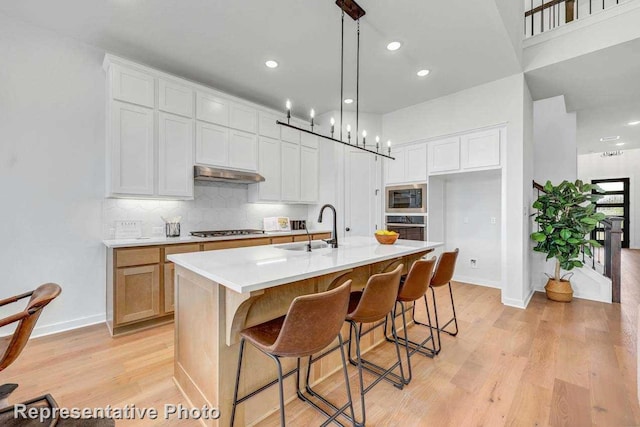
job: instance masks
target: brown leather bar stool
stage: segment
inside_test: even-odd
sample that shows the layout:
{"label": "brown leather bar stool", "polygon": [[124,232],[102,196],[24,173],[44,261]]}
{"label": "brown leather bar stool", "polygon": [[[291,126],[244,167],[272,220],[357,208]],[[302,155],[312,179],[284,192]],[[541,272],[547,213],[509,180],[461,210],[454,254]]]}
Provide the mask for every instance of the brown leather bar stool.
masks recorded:
{"label": "brown leather bar stool", "polygon": [[[436,350],[437,355],[441,350],[441,342],[440,337],[441,331],[455,337],[459,333],[454,301],[451,284],[459,251],[458,247],[454,251],[442,253],[437,263],[435,271],[430,283],[430,287],[433,299],[435,319],[435,327],[431,325],[430,315],[427,323],[420,323],[415,318],[415,305],[412,315],[414,323],[428,327],[437,331],[438,343]],[[439,322],[435,292],[434,288],[443,286],[448,284],[453,314],[453,317],[441,327]],[[446,327],[453,322],[455,326],[455,332],[445,330]],[[428,305],[425,293],[424,301],[428,311]]]}
{"label": "brown leather bar stool", "polygon": [[[16,360],[26,345],[43,309],[61,293],[61,287],[53,283],[48,283],[40,286],[33,291],[12,297],[0,300],[0,307],[16,302],[29,297],[29,302],[24,310],[0,320],[0,328],[17,322],[17,326],[12,335],[0,339],[0,371],[4,370]],[[0,425],[11,422],[14,418],[14,406],[8,406],[8,396],[19,386],[15,384],[5,384],[0,387]],[[57,408],[57,404],[50,393],[21,403],[27,407],[36,406],[42,407]],[[52,416],[47,422],[49,426],[54,426],[58,420],[58,416]]]}
{"label": "brown leather bar stool", "polygon": [[[412,377],[412,371],[410,357],[417,352],[429,357],[434,357],[436,353],[433,331],[429,327],[429,336],[420,343],[413,341],[408,337],[408,333],[406,317],[406,303],[415,302],[425,296],[431,281],[436,260],[434,259],[428,260],[419,260],[414,262],[407,276],[401,283],[399,293],[397,297],[392,320],[398,316],[398,308],[402,318],[403,326],[404,336],[398,336],[398,340],[404,343],[406,348],[408,368],[408,375],[405,379],[405,384],[409,383]],[[387,329],[387,322],[385,322],[385,336],[388,341],[394,341],[388,336]],[[427,305],[427,315],[430,324],[430,314]],[[428,342],[432,344],[432,348],[424,347]]]}
{"label": "brown leather bar stool", "polygon": [[[233,427],[237,405],[265,390],[275,384],[279,386],[280,415],[281,425],[285,427],[285,414],[283,380],[295,373],[298,396],[300,396],[300,358],[311,356],[323,350],[338,338],[348,402],[337,410],[334,414],[329,414],[317,405],[311,404],[329,418],[322,426],[338,421],[335,419],[349,409],[351,413],[350,421],[355,419],[351,397],[347,367],[342,338],[340,331],[349,306],[351,279],[337,288],[321,293],[299,296],[292,302],[286,315],[270,321],[240,331],[241,337],[237,373],[235,385],[233,407],[231,417],[231,426]],[[242,398],[238,398],[238,393],[244,348],[247,341],[275,362],[278,373],[277,379],[251,392]],[[284,374],[280,360],[283,356],[297,358],[297,367]]]}
{"label": "brown leather bar stool", "polygon": [[[364,425],[366,420],[365,399],[365,394],[370,391],[373,387],[383,380],[390,382],[401,390],[406,382],[400,352],[400,348],[394,323],[392,321],[391,330],[396,349],[397,361],[393,365],[386,369],[362,358],[360,345],[360,341],[363,334],[362,328],[364,323],[375,323],[386,319],[388,315],[392,315],[398,293],[403,266],[402,264],[390,272],[373,275],[369,279],[363,291],[352,292],[349,304],[349,313],[345,319],[350,325],[350,334],[348,350],[349,359],[352,364],[358,367],[362,413],[362,420],[357,424]],[[378,376],[375,380],[365,388],[363,377],[364,369]],[[355,339],[356,360],[351,358],[351,344]],[[399,367],[400,376],[392,372]],[[378,326],[373,327],[364,333],[369,332]]]}

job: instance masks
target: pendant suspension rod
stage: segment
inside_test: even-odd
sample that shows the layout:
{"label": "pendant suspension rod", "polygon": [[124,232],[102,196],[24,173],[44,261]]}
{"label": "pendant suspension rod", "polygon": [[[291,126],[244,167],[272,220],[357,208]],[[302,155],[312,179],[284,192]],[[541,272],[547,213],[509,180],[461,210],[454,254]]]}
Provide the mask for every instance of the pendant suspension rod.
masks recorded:
{"label": "pendant suspension rod", "polygon": [[341,20],[341,62],[340,85],[340,141],[344,140],[343,139],[343,107],[344,85],[344,18],[345,14],[344,7],[344,1],[341,8],[342,9]]}
{"label": "pendant suspension rod", "polygon": [[357,23],[357,53],[356,76],[356,145],[358,145],[359,131],[359,74],[360,52],[360,21],[358,18]]}

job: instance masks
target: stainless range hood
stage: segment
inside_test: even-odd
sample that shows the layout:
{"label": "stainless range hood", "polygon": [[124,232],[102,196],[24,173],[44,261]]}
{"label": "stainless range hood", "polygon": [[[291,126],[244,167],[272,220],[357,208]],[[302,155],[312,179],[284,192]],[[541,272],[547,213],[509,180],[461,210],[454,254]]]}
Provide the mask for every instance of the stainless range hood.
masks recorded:
{"label": "stainless range hood", "polygon": [[194,179],[201,181],[227,182],[231,183],[248,184],[256,183],[265,181],[264,177],[257,173],[250,172],[246,172],[224,169],[196,165],[194,168]]}

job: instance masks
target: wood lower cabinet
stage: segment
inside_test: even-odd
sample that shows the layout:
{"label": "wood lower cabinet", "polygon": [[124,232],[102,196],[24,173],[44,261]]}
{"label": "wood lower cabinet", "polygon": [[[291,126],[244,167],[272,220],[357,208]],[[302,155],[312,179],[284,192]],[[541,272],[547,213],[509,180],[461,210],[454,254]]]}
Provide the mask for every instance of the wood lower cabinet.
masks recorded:
{"label": "wood lower cabinet", "polygon": [[[301,238],[307,239],[306,235],[288,235],[196,243],[189,243],[160,246],[150,246],[126,248],[110,248],[107,252],[107,291],[106,298],[107,324],[113,336],[140,330],[173,321],[174,305],[174,264],[168,260],[168,255],[201,251],[216,250],[293,242]],[[316,233],[311,235],[314,240],[330,238],[331,233]]]}
{"label": "wood lower cabinet", "polygon": [[160,313],[160,266],[156,264],[144,266],[119,268],[116,275],[116,297],[115,324],[121,324],[141,320],[156,316]]}

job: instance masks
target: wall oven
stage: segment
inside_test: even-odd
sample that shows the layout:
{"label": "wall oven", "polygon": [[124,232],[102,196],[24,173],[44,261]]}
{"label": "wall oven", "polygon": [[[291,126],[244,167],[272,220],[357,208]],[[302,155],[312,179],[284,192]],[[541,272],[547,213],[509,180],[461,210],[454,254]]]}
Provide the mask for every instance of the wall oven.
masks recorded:
{"label": "wall oven", "polygon": [[400,240],[401,239],[422,241],[427,240],[426,231],[426,227],[427,217],[422,215],[386,215],[386,230],[398,232]]}
{"label": "wall oven", "polygon": [[413,213],[427,213],[427,184],[412,184],[408,185],[392,186],[386,187],[386,202],[385,211],[388,213],[402,213],[406,214]]}

